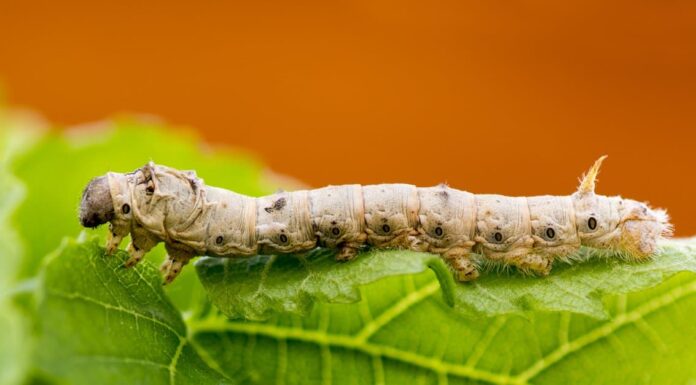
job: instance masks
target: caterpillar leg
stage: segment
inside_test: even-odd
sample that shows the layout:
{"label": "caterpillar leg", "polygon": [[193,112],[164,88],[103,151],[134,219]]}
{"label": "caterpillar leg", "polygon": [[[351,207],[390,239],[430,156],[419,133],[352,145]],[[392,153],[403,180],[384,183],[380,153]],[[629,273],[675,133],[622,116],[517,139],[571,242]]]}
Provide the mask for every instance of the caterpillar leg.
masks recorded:
{"label": "caterpillar leg", "polygon": [[130,256],[130,258],[125,262],[124,267],[129,268],[134,266],[143,259],[146,252],[145,250],[137,247],[135,247],[132,242],[127,245],[127,251]]}
{"label": "caterpillar leg", "polygon": [[118,248],[123,239],[123,235],[119,235],[112,231],[110,231],[107,237],[106,252],[107,255],[113,255],[114,253]]}
{"label": "caterpillar leg", "polygon": [[537,275],[544,276],[548,275],[552,267],[552,261],[550,258],[546,257],[536,254],[528,254],[509,262],[513,265],[517,267],[521,270],[527,273],[532,273]]}
{"label": "caterpillar leg", "polygon": [[347,246],[343,246],[343,247],[339,249],[339,251],[335,257],[336,260],[340,262],[344,262],[349,261],[355,258],[358,252],[358,248],[354,247]]}
{"label": "caterpillar leg", "polygon": [[163,285],[171,283],[180,273],[183,268],[195,255],[187,251],[166,247],[168,253],[167,258],[160,267],[160,271],[163,273],[164,277]]}
{"label": "caterpillar leg", "polygon": [[124,268],[130,268],[134,266],[142,260],[145,254],[151,250],[156,244],[152,242],[139,242],[136,244],[135,238],[127,247],[127,251],[130,257],[124,264]]}
{"label": "caterpillar leg", "polygon": [[351,242],[347,242],[340,247],[338,252],[335,258],[338,261],[343,262],[351,260],[355,258],[359,251],[359,250],[366,240],[367,238],[366,234],[362,234],[357,240]]}
{"label": "caterpillar leg", "polygon": [[136,227],[131,233],[132,240],[127,247],[127,251],[130,256],[130,258],[125,262],[124,267],[129,268],[134,266],[143,259],[144,255],[157,245],[158,241],[140,227]]}
{"label": "caterpillar leg", "polygon": [[172,282],[180,273],[183,267],[189,262],[190,258],[173,258],[170,256],[168,256],[164,263],[161,265],[160,269],[164,276],[164,280],[163,285],[166,285]]}
{"label": "caterpillar leg", "polygon": [[472,262],[467,253],[459,251],[454,252],[446,252],[442,254],[442,256],[454,270],[455,277],[458,281],[463,282],[475,280],[479,275],[476,265]]}

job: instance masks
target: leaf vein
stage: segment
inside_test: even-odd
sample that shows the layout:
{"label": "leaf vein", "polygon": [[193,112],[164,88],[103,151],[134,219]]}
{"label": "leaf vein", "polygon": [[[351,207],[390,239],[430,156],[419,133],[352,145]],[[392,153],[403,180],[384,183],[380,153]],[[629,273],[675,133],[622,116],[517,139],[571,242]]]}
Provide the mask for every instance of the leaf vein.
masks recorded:
{"label": "leaf vein", "polygon": [[405,312],[414,305],[420,302],[439,290],[440,286],[437,281],[434,281],[414,291],[395,303],[373,320],[366,323],[360,331],[356,334],[355,339],[360,342],[367,341],[371,336],[397,317]]}
{"label": "leaf vein", "polygon": [[278,363],[276,379],[276,385],[284,385],[287,372],[287,366],[288,356],[287,347],[287,343],[286,339],[278,339]]}
{"label": "leaf vein", "polygon": [[332,356],[329,344],[321,344],[321,360],[322,368],[321,372],[322,384],[327,385],[332,385]]}
{"label": "leaf vein", "polygon": [[176,373],[176,366],[183,349],[187,342],[187,338],[180,337],[180,341],[168,367],[169,372],[170,376],[170,385],[175,385]]}
{"label": "leaf vein", "polygon": [[385,374],[381,356],[377,355],[372,355],[372,364],[374,376],[373,381],[375,385],[385,385]]}
{"label": "leaf vein", "polygon": [[125,313],[133,316],[137,318],[141,318],[162,326],[170,331],[180,339],[185,338],[179,332],[170,325],[162,321],[144,314],[120,306],[116,306],[79,293],[68,293],[56,290],[50,290],[49,294],[72,300],[77,299],[100,306],[106,309]]}
{"label": "leaf vein", "polygon": [[158,367],[164,369],[168,369],[168,365],[163,363],[159,363],[154,361],[142,359],[127,357],[123,357],[104,355],[97,355],[92,354],[85,356],[75,356],[73,361],[92,361],[108,363],[113,363],[134,364],[151,366]]}
{"label": "leaf vein", "polygon": [[480,359],[487,349],[494,338],[507,321],[507,317],[498,317],[491,326],[488,327],[484,335],[481,339],[476,345],[474,350],[466,362],[466,366],[471,367],[475,367]]}
{"label": "leaf vein", "polygon": [[635,308],[631,311],[618,315],[610,321],[590,331],[568,343],[560,346],[555,350],[534,363],[526,370],[522,372],[515,377],[515,383],[526,383],[541,372],[564,358],[568,355],[577,351],[590,344],[608,336],[616,330],[624,326],[635,322],[643,318],[644,316],[671,304],[688,295],[696,292],[696,280],[690,284],[676,287],[666,293],[652,299]]}
{"label": "leaf vein", "polygon": [[444,362],[438,359],[380,344],[368,342],[359,341],[353,336],[329,334],[322,332],[291,327],[284,327],[276,325],[253,323],[240,323],[228,322],[218,319],[211,319],[195,322],[190,325],[193,333],[212,332],[234,332],[246,334],[252,336],[260,335],[272,338],[281,338],[317,344],[321,346],[331,346],[355,350],[372,356],[383,357],[406,363],[418,367],[431,370],[437,373],[443,372],[462,377],[486,381],[496,384],[508,384],[514,381],[509,375],[503,375],[454,363]]}

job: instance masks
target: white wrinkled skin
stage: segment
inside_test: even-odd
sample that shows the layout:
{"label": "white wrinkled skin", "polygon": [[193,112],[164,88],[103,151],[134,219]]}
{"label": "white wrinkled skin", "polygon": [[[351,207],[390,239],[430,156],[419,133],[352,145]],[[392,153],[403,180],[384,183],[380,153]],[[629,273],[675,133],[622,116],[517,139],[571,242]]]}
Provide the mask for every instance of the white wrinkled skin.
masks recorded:
{"label": "white wrinkled skin", "polygon": [[115,211],[108,250],[113,251],[127,234],[132,236],[128,266],[135,264],[157,243],[164,242],[170,257],[162,268],[166,275],[166,282],[173,280],[188,261],[195,256],[242,257],[258,254],[299,253],[319,246],[338,249],[337,260],[352,259],[364,243],[379,248],[407,248],[441,254],[462,282],[479,276],[474,259],[516,267],[524,271],[544,275],[548,273],[555,259],[570,260],[581,246],[597,248],[627,259],[643,260],[655,254],[659,240],[671,232],[666,213],[633,200],[594,194],[594,183],[602,157],[588,173],[577,192],[569,196],[508,197],[499,195],[476,195],[443,185],[425,188],[402,184],[328,186],[320,189],[278,193],[271,196],[252,198],[219,188],[206,186],[193,172],[177,170],[151,163],[129,174],[107,173]]}

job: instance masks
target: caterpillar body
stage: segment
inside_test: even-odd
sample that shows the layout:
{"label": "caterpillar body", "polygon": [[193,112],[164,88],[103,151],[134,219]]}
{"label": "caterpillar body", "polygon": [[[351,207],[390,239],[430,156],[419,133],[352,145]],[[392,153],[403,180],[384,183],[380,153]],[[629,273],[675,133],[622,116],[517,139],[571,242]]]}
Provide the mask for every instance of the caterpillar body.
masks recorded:
{"label": "caterpillar body", "polygon": [[207,185],[192,171],[181,171],[151,163],[129,174],[111,173],[93,179],[84,190],[80,210],[80,221],[84,227],[95,227],[110,221],[110,236],[106,251],[111,254],[129,233],[132,239],[127,248],[130,257],[125,266],[133,266],[159,242],[164,242],[169,256],[162,266],[165,283],[171,282],[192,257],[204,255],[219,257],[241,257],[263,254],[300,253],[318,247],[337,248],[336,259],[344,262],[355,257],[365,244],[380,248],[403,248],[440,254],[448,263],[459,281],[469,281],[478,277],[478,259],[517,267],[524,272],[547,275],[555,259],[567,260],[573,257],[581,246],[600,249],[627,259],[644,260],[655,254],[659,239],[672,234],[666,211],[649,208],[646,204],[617,196],[609,197],[595,194],[595,181],[604,157],[600,157],[582,179],[578,190],[570,196],[511,197],[499,195],[477,195],[443,185],[421,188],[406,184],[354,185],[332,186],[311,190],[283,192],[257,199]]}

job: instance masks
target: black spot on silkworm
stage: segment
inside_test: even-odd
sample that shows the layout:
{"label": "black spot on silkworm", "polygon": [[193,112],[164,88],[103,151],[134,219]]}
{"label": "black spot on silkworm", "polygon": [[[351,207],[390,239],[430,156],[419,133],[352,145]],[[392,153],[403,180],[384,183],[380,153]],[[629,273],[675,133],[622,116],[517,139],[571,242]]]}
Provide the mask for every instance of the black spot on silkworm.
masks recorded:
{"label": "black spot on silkworm", "polygon": [[389,225],[388,224],[384,224],[382,227],[383,232],[385,233],[389,233],[390,231],[391,230]]}
{"label": "black spot on silkworm", "polygon": [[128,214],[130,211],[130,205],[126,203],[122,206],[122,210],[123,214]]}
{"label": "black spot on silkworm", "polygon": [[340,233],[340,229],[337,227],[333,227],[331,230],[331,231],[334,236],[338,236]]}
{"label": "black spot on silkworm", "polygon": [[593,230],[596,229],[597,225],[597,221],[594,217],[590,217],[588,220],[588,225],[589,229]]}
{"label": "black spot on silkworm", "polygon": [[153,176],[150,175],[146,176],[146,177],[142,183],[146,183],[145,184],[150,182],[152,181],[152,177]]}
{"label": "black spot on silkworm", "polygon": [[288,238],[287,235],[283,234],[282,233],[279,237],[279,238],[282,243],[286,243],[288,242]]}
{"label": "black spot on silkworm", "polygon": [[331,225],[335,225],[338,223],[335,221],[331,221]]}
{"label": "black spot on silkworm", "polygon": [[436,235],[436,236],[441,237],[443,234],[443,230],[440,226],[436,227],[434,231]]}
{"label": "black spot on silkworm", "polygon": [[197,190],[198,186],[196,180],[192,178],[189,178],[189,182],[191,187],[194,192]]}
{"label": "black spot on silkworm", "polygon": [[146,191],[147,195],[151,195],[153,194],[155,190],[153,186],[148,186],[146,189]]}
{"label": "black spot on silkworm", "polygon": [[220,245],[221,244],[222,244],[224,239],[223,236],[218,236],[216,239],[216,244]]}
{"label": "black spot on silkworm", "polygon": [[277,200],[276,201],[273,206],[275,210],[280,210],[284,208],[286,204],[286,200],[285,198],[281,198]]}
{"label": "black spot on silkworm", "polygon": [[549,239],[553,239],[555,236],[555,230],[552,228],[550,227],[546,229],[546,235]]}
{"label": "black spot on silkworm", "polygon": [[273,205],[264,209],[266,212],[271,213],[274,211],[279,211],[283,209],[286,205],[286,200],[284,197],[276,200],[273,204]]}
{"label": "black spot on silkworm", "polygon": [[503,237],[501,233],[500,232],[496,232],[494,235],[494,237],[495,241],[500,242],[502,241]]}

